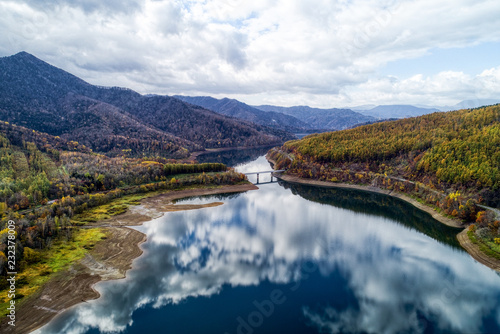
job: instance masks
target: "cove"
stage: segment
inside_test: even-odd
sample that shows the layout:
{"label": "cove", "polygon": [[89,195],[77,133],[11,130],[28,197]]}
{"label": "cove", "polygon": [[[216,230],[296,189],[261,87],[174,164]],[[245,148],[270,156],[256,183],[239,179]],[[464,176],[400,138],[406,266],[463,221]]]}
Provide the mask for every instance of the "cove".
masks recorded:
{"label": "cove", "polygon": [[[497,273],[476,262],[458,246],[455,236],[458,231],[436,222],[427,214],[396,198],[361,191],[317,188],[280,182],[261,186],[259,190],[244,193],[191,198],[178,201],[183,204],[202,204],[221,201],[224,205],[190,211],[170,212],[137,228],[149,237],[142,247],[145,253],[135,260],[126,279],[99,283],[95,287],[101,295],[99,299],[78,305],[57,316],[37,333],[316,333],[500,333],[500,278]],[[262,155],[256,157],[239,152],[247,161],[237,169],[247,172],[270,168]]]}

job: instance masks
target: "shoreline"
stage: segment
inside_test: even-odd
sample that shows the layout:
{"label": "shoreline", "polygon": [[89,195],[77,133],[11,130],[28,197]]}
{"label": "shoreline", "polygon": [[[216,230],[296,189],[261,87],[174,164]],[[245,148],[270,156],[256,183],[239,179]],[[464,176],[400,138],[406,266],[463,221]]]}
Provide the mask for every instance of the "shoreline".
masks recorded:
{"label": "shoreline", "polygon": [[33,295],[23,302],[16,311],[16,327],[7,326],[8,317],[2,320],[2,332],[9,333],[29,333],[41,328],[52,320],[56,316],[76,305],[89,300],[98,299],[101,295],[93,288],[97,282],[126,278],[126,272],[132,268],[132,262],[143,254],[143,249],[139,246],[147,240],[147,236],[143,233],[128,227],[141,225],[145,222],[161,217],[165,212],[188,210],[217,206],[224,203],[216,202],[200,205],[175,205],[172,201],[188,197],[232,193],[238,193],[258,189],[254,184],[243,184],[223,186],[218,188],[210,187],[170,191],[142,199],[139,206],[132,206],[124,213],[103,221],[87,224],[85,228],[102,228],[108,237],[96,243],[95,247],[87,253],[84,258],[72,264],[70,268],[58,273]]}
{"label": "shoreline", "polygon": [[[500,260],[490,257],[483,253],[477,245],[471,242],[467,234],[468,229],[462,222],[457,219],[453,219],[446,217],[432,209],[430,206],[423,204],[404,194],[376,187],[368,186],[354,185],[343,183],[335,183],[331,182],[300,178],[299,176],[285,175],[282,174],[275,176],[287,182],[303,184],[331,188],[341,188],[354,189],[363,191],[379,193],[398,198],[410,204],[423,211],[428,213],[436,220],[448,226],[459,228],[464,228],[456,237],[460,245],[470,256],[483,265],[500,273]],[[274,166],[276,165],[276,161],[270,158],[267,154],[266,159]]]}
{"label": "shoreline", "polygon": [[[432,209],[432,208],[417,201],[412,198],[400,193],[395,192],[391,190],[386,190],[381,188],[368,186],[354,185],[343,183],[336,183],[302,178],[290,175],[275,175],[277,178],[290,183],[295,183],[322,187],[331,188],[339,188],[352,189],[382,194],[398,198],[406,202],[431,215],[437,221],[448,226],[459,228],[464,228],[461,232],[456,235],[457,239],[462,248],[473,258],[478,262],[500,273],[500,260],[486,256],[487,255],[480,251],[479,247],[471,242],[467,235],[467,228],[457,219],[452,219],[444,216]],[[275,163],[270,160],[273,164]]]}

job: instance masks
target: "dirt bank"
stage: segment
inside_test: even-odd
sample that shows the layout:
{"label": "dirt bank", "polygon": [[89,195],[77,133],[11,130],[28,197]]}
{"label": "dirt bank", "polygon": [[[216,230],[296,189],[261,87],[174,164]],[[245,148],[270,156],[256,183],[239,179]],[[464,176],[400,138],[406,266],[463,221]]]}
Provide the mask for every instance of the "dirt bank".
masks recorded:
{"label": "dirt bank", "polygon": [[483,253],[476,244],[472,243],[467,234],[467,228],[456,236],[459,241],[461,246],[477,261],[499,272],[500,272],[500,260],[490,257]]}
{"label": "dirt bank", "polygon": [[100,242],[87,254],[85,258],[76,263],[69,269],[59,273],[42,287],[37,293],[24,302],[16,312],[16,324],[15,328],[2,323],[2,333],[28,333],[44,325],[56,315],[76,304],[89,300],[98,298],[99,294],[92,288],[95,283],[105,280],[124,278],[126,271],[130,268],[132,260],[139,256],[142,252],[139,245],[147,239],[145,235],[132,229],[124,227],[110,227],[104,229],[108,238]]}
{"label": "dirt bank", "polygon": [[143,253],[139,245],[146,241],[146,235],[125,226],[140,225],[144,222],[162,216],[165,212],[196,209],[221,205],[221,201],[202,205],[178,205],[172,204],[172,200],[195,196],[242,192],[259,188],[251,184],[235,185],[216,188],[205,188],[174,191],[141,200],[141,205],[131,208],[125,213],[108,220],[85,226],[91,228],[103,228],[107,235],[107,239],[98,242],[85,258],[72,265],[69,269],[59,273],[45,285],[34,295],[24,302],[16,312],[16,328],[6,324],[7,318],[1,323],[2,333],[28,333],[41,327],[47,323],[55,316],[70,307],[86,301],[98,298],[99,294],[93,288],[94,284],[101,281],[124,278],[127,270],[131,268],[132,261]]}

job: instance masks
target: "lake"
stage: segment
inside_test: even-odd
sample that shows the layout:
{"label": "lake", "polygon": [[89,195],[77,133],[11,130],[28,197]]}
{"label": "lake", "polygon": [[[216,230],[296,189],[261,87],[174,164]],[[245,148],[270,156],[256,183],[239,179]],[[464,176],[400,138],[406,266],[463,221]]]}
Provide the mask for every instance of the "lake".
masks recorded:
{"label": "lake", "polygon": [[[500,275],[472,259],[458,244],[455,237],[458,230],[438,223],[429,215],[398,199],[362,191],[320,188],[276,182],[259,186],[259,190],[244,193],[184,199],[181,203],[206,203],[221,201],[225,205],[197,210],[168,213],[137,228],[149,237],[143,245],[144,253],[134,261],[126,279],[98,283],[95,287],[103,297],[76,306],[61,314],[36,333],[217,333],[221,334],[282,333],[500,333]],[[239,152],[240,157],[229,157],[241,172],[247,172],[272,169],[263,156],[264,152]]]}

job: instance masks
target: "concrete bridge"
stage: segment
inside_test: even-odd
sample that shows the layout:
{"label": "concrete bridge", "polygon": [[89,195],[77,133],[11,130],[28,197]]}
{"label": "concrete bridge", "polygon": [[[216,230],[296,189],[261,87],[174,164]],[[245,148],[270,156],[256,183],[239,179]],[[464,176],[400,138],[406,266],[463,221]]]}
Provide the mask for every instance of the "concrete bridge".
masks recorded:
{"label": "concrete bridge", "polygon": [[[273,181],[274,173],[281,173],[287,171],[285,170],[271,170],[269,171],[261,171],[257,172],[243,173],[246,175],[256,175],[256,180],[257,180],[255,184],[261,184],[272,183],[278,181]],[[271,181],[267,182],[259,182],[259,175],[262,174],[267,174],[268,172],[271,176]]]}

